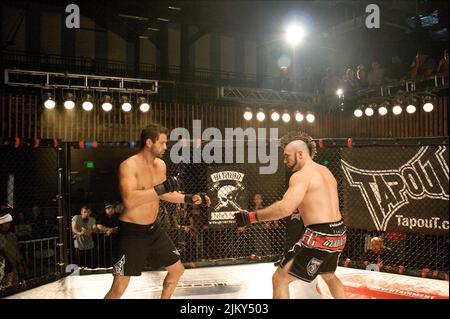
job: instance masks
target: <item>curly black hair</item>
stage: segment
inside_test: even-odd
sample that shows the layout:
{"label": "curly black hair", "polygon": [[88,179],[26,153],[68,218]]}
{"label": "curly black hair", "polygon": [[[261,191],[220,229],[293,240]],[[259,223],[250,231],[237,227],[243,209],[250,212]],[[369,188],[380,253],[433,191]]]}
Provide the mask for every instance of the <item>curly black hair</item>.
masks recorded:
{"label": "curly black hair", "polygon": [[317,152],[316,145],[311,136],[304,132],[300,131],[291,131],[286,134],[282,137],[280,138],[279,142],[279,146],[284,149],[288,144],[294,141],[298,140],[303,141],[307,145],[311,158],[315,157]]}

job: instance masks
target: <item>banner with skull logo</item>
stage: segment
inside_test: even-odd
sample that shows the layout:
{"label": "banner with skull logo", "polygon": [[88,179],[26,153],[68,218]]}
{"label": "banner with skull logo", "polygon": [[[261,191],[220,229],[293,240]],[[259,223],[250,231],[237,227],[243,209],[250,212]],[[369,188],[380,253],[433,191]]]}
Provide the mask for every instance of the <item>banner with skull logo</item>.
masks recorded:
{"label": "banner with skull logo", "polygon": [[211,207],[209,219],[209,226],[235,226],[234,214],[241,210],[247,210],[248,202],[248,195],[245,178],[246,175],[243,170],[235,166],[222,166],[220,167],[208,168],[208,187],[211,200]]}

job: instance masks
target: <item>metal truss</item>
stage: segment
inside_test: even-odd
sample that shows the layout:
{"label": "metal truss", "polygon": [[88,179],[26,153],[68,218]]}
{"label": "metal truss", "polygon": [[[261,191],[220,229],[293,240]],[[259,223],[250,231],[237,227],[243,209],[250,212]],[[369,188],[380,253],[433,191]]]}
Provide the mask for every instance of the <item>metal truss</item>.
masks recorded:
{"label": "metal truss", "polygon": [[13,69],[5,69],[4,80],[6,85],[14,86],[31,87],[46,89],[59,88],[63,89],[86,90],[113,92],[155,94],[158,93],[158,80],[152,80],[133,78],[115,77],[81,74],[59,73],[27,70]]}
{"label": "metal truss", "polygon": [[270,105],[304,107],[308,107],[316,104],[317,96],[311,94],[288,91],[280,91],[268,89],[254,88],[226,87],[220,87],[218,91],[218,98],[220,99],[245,103],[251,103],[263,105]]}

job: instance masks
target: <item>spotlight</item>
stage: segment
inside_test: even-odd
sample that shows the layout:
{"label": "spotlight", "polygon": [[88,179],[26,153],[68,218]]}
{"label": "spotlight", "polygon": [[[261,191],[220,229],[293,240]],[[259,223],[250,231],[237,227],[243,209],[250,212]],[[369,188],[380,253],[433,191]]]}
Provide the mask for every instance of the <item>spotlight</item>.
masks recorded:
{"label": "spotlight", "polygon": [[386,115],[388,112],[388,110],[384,104],[383,104],[379,107],[378,112],[381,116],[382,116]]}
{"label": "spotlight", "polygon": [[307,122],[312,123],[315,121],[315,116],[312,114],[307,114],[306,117]]}
{"label": "spotlight", "polygon": [[355,109],[354,112],[354,116],[359,118],[360,117],[363,115],[363,111],[360,109]]}
{"label": "spotlight", "polygon": [[393,110],[393,114],[395,115],[398,115],[402,113],[402,109],[400,105],[398,105],[398,104],[394,106],[392,112]]}
{"label": "spotlight", "polygon": [[149,111],[150,109],[150,105],[148,103],[146,98],[145,97],[141,97],[138,99],[139,103],[139,107],[141,112],[145,113]]}
{"label": "spotlight", "polygon": [[51,109],[55,108],[56,104],[54,97],[53,97],[52,93],[47,93],[45,94],[44,103],[44,107],[48,109]]}
{"label": "spotlight", "polygon": [[282,114],[282,118],[283,122],[287,123],[289,122],[291,118],[290,114],[286,111]]}
{"label": "spotlight", "polygon": [[409,104],[406,108],[407,113],[412,114],[415,112],[416,112],[416,108],[413,104]]}
{"label": "spotlight", "polygon": [[107,112],[111,111],[113,106],[112,105],[111,100],[112,102],[111,96],[107,95],[103,97],[103,102],[101,106],[104,111]]}
{"label": "spotlight", "polygon": [[285,34],[285,38],[288,43],[295,47],[296,45],[302,41],[305,35],[305,30],[300,25],[296,24],[292,24],[286,28]]}
{"label": "spotlight", "polygon": [[84,99],[82,105],[83,110],[87,111],[91,111],[92,110],[94,106],[92,101],[93,101],[92,95],[88,94],[87,94]]}
{"label": "spotlight", "polygon": [[246,108],[246,109],[243,116],[246,121],[250,121],[253,117],[253,114],[250,108]]}
{"label": "spotlight", "polygon": [[303,114],[299,112],[296,112],[295,116],[295,120],[298,122],[302,122],[304,118]]}
{"label": "spotlight", "polygon": [[132,106],[128,97],[126,96],[122,96],[121,99],[121,108],[124,112],[128,112],[131,111],[132,107]]}
{"label": "spotlight", "polygon": [[278,112],[274,111],[273,111],[271,115],[271,117],[272,121],[277,122],[280,118],[280,114]]}
{"label": "spotlight", "polygon": [[371,117],[369,116],[373,116],[374,112],[374,111],[371,105],[369,105],[365,110],[365,112],[364,112],[366,116]]}
{"label": "spotlight", "polygon": [[75,99],[73,94],[71,93],[67,93],[65,98],[64,105],[65,109],[70,110],[74,108],[75,106]]}
{"label": "spotlight", "polygon": [[424,100],[423,109],[426,112],[430,112],[434,109],[434,105],[432,104],[432,100],[430,96],[426,96]]}
{"label": "spotlight", "polygon": [[430,112],[432,111],[434,107],[432,103],[428,102],[423,105],[423,110],[426,112]]}
{"label": "spotlight", "polygon": [[259,110],[256,115],[257,120],[260,122],[264,121],[265,119],[265,114],[263,110]]}
{"label": "spotlight", "polygon": [[340,99],[343,94],[344,93],[342,89],[340,88],[338,88],[336,92],[336,94],[337,94]]}

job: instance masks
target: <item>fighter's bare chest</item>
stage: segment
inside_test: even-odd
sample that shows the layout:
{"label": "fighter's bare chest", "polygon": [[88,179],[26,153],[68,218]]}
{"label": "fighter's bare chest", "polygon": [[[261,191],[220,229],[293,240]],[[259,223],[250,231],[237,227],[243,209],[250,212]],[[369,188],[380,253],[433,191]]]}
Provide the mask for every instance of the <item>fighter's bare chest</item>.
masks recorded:
{"label": "fighter's bare chest", "polygon": [[165,179],[163,171],[160,168],[156,167],[146,167],[142,166],[136,173],[136,177],[138,189],[147,189],[163,182]]}

